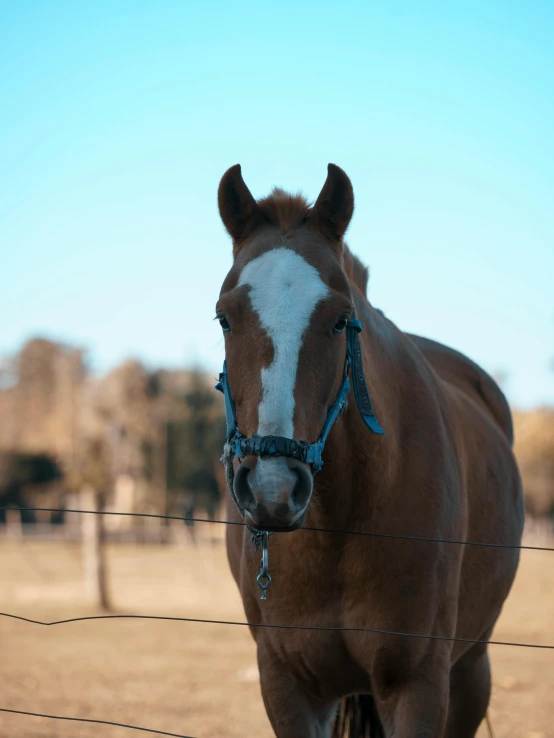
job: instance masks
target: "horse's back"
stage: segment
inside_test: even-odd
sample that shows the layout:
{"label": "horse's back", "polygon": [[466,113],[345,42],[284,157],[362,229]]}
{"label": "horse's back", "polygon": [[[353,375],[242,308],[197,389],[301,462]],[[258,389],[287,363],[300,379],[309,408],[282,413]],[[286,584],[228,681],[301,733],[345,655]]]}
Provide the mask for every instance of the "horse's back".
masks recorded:
{"label": "horse's back", "polygon": [[411,334],[406,334],[422,353],[438,375],[444,380],[454,385],[480,403],[486,408],[503,431],[512,445],[514,437],[511,411],[504,395],[493,378],[478,365],[463,354],[445,345],[430,339]]}

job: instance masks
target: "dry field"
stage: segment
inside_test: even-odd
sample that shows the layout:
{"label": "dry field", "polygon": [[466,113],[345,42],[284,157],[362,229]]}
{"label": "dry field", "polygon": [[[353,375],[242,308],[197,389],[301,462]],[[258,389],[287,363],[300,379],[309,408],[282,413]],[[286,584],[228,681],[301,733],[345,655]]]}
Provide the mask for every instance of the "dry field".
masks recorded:
{"label": "dry field", "polygon": [[[119,620],[75,623],[46,628],[0,617],[0,707],[125,722],[200,738],[238,738],[246,735],[273,736],[260,698],[254,646],[247,628],[174,622]],[[196,545],[150,546],[121,545],[109,547],[111,589],[116,612],[126,612],[243,620],[243,611],[228,568],[221,538],[212,544],[205,538]],[[84,593],[80,550],[76,544],[56,542],[0,542],[0,610],[50,620],[94,613]],[[554,738],[554,651],[491,646],[494,686],[491,713],[496,738]],[[524,551],[516,585],[494,635],[497,639],[554,644],[554,552]],[[0,713],[0,738],[123,738],[148,734],[99,725],[87,725]],[[488,735],[482,727],[479,738]]]}

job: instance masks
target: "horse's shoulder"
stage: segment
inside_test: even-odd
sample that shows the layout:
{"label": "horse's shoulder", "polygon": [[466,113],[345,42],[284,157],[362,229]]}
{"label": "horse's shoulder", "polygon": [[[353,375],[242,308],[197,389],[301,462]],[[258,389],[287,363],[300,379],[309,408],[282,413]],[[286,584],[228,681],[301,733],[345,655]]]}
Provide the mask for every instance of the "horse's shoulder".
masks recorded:
{"label": "horse's shoulder", "polygon": [[412,341],[442,379],[457,387],[479,401],[487,408],[506,435],[510,443],[513,443],[513,426],[511,413],[507,400],[498,385],[490,375],[477,364],[460,352],[436,341],[412,334],[405,334]]}

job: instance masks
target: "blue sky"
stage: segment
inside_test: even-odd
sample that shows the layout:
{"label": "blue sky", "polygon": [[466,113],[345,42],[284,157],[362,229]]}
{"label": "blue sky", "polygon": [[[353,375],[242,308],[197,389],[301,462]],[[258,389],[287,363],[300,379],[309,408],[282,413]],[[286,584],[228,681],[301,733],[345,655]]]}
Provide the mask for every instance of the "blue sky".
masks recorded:
{"label": "blue sky", "polygon": [[2,3],[0,43],[0,354],[7,354],[38,333],[89,347],[91,365],[101,372],[130,354],[154,366],[198,362],[217,372],[224,350],[218,326],[211,321],[219,287],[230,264],[230,244],[217,215],[216,189],[223,170],[239,161],[251,192],[260,197],[276,184],[316,197],[324,181],[329,160],[345,168],[354,183],[357,207],[348,237],[351,248],[371,267],[370,299],[402,328],[444,341],[467,353],[491,372],[506,371],[505,391],[517,406],[554,402],[554,135],[554,7],[552,3],[270,2],[32,2]]}

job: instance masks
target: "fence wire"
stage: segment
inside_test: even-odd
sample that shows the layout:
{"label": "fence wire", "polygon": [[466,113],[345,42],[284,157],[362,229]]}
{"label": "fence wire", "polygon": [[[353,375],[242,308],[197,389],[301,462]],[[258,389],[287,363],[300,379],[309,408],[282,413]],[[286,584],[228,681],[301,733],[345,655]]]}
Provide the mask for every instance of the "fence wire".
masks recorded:
{"label": "fence wire", "polygon": [[75,717],[54,715],[4,708],[0,708],[0,712],[57,720],[76,722],[97,724],[125,728],[127,729],[176,738],[194,738],[193,736],[189,736],[128,724],[98,719],[91,719]]}
{"label": "fence wire", "polygon": [[[491,542],[466,541],[454,539],[448,539],[420,536],[335,529],[328,529],[305,526],[298,530],[303,531],[334,534],[339,535],[347,535],[388,539],[470,546],[522,550],[554,551],[554,547],[510,544]],[[0,510],[10,510],[17,509],[28,512],[34,511],[71,513],[140,518],[150,518],[164,520],[173,520],[198,523],[211,523],[223,525],[240,526],[245,527],[246,523],[241,521],[209,520],[201,518],[173,515],[111,511],[101,511],[63,508],[30,507],[20,508],[12,508],[0,505]]]}
{"label": "fence wire", "polygon": [[[47,627],[86,621],[126,619],[155,620],[262,628],[282,629],[287,630],[365,632],[400,637],[468,643],[539,649],[554,650],[554,644],[538,644],[442,636],[430,634],[421,634],[365,627],[320,626],[265,623],[252,623],[237,621],[150,615],[126,614],[87,616],[51,621],[42,621],[10,613],[0,612],[0,616],[28,623]],[[303,531],[347,535],[459,545],[512,549],[554,551],[554,547],[521,545],[467,541],[427,537],[308,527],[303,527]],[[203,518],[143,513],[135,513],[58,508],[33,507],[19,509],[27,511],[105,515],[168,520],[177,520],[185,522],[210,522],[218,524],[244,526],[244,522],[217,520],[210,521]],[[193,738],[195,737],[128,724],[105,720],[53,715],[0,707],[0,712],[48,719],[104,725],[176,738]],[[1,506],[1,510],[14,509]]]}
{"label": "fence wire", "polygon": [[86,621],[128,619],[156,620],[219,625],[243,626],[253,628],[264,628],[292,630],[339,632],[362,632],[382,634],[391,636],[465,643],[470,644],[483,644],[554,650],[554,644],[536,644],[507,641],[498,641],[414,633],[366,627],[324,626],[266,623],[254,623],[238,621],[156,615],[122,614],[84,616],[53,621],[42,621],[10,613],[0,612],[0,617],[10,618],[32,624],[44,626],[53,626]]}

